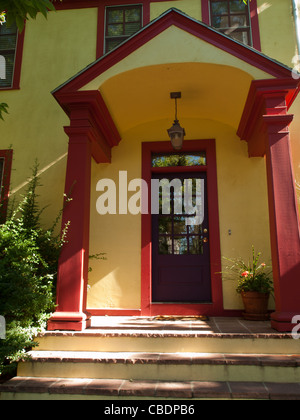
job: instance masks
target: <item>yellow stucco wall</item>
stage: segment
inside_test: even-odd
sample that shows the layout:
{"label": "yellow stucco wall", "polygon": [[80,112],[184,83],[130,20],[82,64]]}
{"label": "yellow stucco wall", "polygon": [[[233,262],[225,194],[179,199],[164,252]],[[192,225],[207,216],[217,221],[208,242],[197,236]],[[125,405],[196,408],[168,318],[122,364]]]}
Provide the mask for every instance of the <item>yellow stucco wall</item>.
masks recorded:
{"label": "yellow stucco wall", "polygon": [[[112,164],[93,165],[92,176],[91,221],[91,254],[106,252],[107,261],[91,261],[92,270],[89,277],[88,308],[119,308],[136,309],[140,308],[141,258],[141,215],[110,215],[100,216],[96,210],[96,200],[102,194],[96,191],[96,185],[100,178],[113,179],[118,187],[119,170],[128,170],[128,182],[132,179],[141,177],[141,142],[146,141],[167,141],[166,129],[171,121],[167,119],[138,126],[126,133],[118,147],[113,149]],[[247,145],[239,140],[232,127],[210,120],[182,119],[181,123],[188,131],[186,139],[216,138],[221,242],[222,255],[228,257],[243,257],[248,259],[252,244],[263,252],[266,262],[270,263],[270,250],[266,184],[265,163],[263,158],[248,159]],[[224,308],[229,309],[237,309],[241,307],[240,297],[235,293],[235,282],[224,280],[223,286],[224,298]],[[233,235],[227,234],[230,229]],[[129,198],[134,193],[128,193]],[[249,197],[256,197],[255,201]]]}
{"label": "yellow stucco wall", "polygon": [[167,2],[161,1],[163,2],[158,2],[150,3],[150,19],[152,20],[156,18],[164,12],[170,8],[173,7],[178,9],[190,16],[196,19],[201,21],[202,18],[201,1],[195,0],[176,0],[175,1]]}
{"label": "yellow stucco wall", "polygon": [[97,9],[61,11],[49,14],[47,22],[41,15],[34,21],[29,21],[26,26],[21,77],[21,89],[12,91],[0,91],[0,102],[7,102],[9,106],[9,115],[5,116],[5,122],[1,123],[1,149],[12,147],[14,153],[11,183],[12,197],[24,192],[24,184],[31,174],[31,169],[37,157],[42,172],[41,179],[43,186],[39,191],[43,205],[49,205],[44,214],[44,220],[46,225],[50,224],[62,206],[68,139],[63,130],[63,126],[68,125],[69,121],[67,117],[51,95],[51,91],[95,59],[96,51]]}
{"label": "yellow stucco wall", "polygon": [[294,120],[290,126],[291,138],[291,149],[293,166],[296,184],[296,189],[298,201],[299,214],[300,216],[300,114],[300,98],[299,95],[290,109],[290,113],[294,114]]}
{"label": "yellow stucco wall", "polygon": [[292,60],[296,53],[295,30],[292,9],[292,0],[257,0],[261,43],[262,52],[267,55],[285,64],[290,67],[293,67]]}

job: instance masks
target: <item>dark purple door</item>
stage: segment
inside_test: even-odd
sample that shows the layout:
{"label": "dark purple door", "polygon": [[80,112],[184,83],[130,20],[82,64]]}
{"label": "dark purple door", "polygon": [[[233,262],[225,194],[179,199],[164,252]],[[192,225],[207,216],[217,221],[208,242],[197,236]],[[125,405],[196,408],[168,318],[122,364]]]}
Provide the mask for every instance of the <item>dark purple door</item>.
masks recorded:
{"label": "dark purple door", "polygon": [[[206,173],[200,172],[198,173],[174,173],[154,175],[153,178],[165,184],[174,185],[167,189],[160,188],[159,197],[159,214],[152,214],[152,302],[196,303],[211,302],[211,288],[209,242],[207,196]],[[191,207],[185,206],[187,202]],[[174,178],[178,181],[173,183]],[[180,192],[180,182],[182,187]]]}

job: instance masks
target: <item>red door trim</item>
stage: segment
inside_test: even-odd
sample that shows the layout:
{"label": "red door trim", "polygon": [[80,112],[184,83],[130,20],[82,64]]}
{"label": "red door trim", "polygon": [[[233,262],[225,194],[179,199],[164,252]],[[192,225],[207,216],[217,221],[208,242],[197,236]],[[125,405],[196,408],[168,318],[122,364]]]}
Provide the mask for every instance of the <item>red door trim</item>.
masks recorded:
{"label": "red door trim", "polygon": [[[220,242],[219,219],[218,201],[217,178],[215,139],[210,139],[206,140],[196,140],[184,142],[183,152],[194,151],[206,151],[207,157],[207,165],[205,168],[207,175],[210,245],[212,296],[212,304],[162,304],[152,303],[152,249],[151,210],[146,214],[142,214],[142,252],[141,259],[142,263],[141,276],[141,305],[142,315],[159,315],[163,314],[176,315],[225,315],[223,308],[223,301],[221,271],[221,259]],[[151,203],[151,183],[152,173],[158,170],[152,171],[151,162],[151,153],[156,152],[173,152],[170,142],[147,142],[142,144],[142,178],[148,183],[148,203]],[[167,171],[174,172],[174,168],[164,168],[163,171]],[[197,169],[203,172],[204,168],[197,168],[193,167],[192,170]]]}

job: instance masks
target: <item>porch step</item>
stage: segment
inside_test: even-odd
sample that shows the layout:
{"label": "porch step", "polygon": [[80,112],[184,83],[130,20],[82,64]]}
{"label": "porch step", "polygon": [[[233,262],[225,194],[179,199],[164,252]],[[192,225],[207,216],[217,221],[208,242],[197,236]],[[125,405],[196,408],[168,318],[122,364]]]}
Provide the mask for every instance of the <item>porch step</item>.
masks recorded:
{"label": "porch step", "polygon": [[90,351],[119,352],[120,349],[125,352],[177,353],[203,353],[256,354],[300,354],[300,340],[296,340],[292,338],[291,334],[239,333],[209,333],[200,330],[186,331],[169,330],[161,331],[124,330],[116,329],[114,330],[87,330],[83,332],[47,332],[36,339],[39,351],[81,351],[85,352]]}
{"label": "porch step", "polygon": [[265,382],[283,382],[300,383],[300,355],[289,356],[277,355],[227,354],[181,353],[150,353],[124,352],[120,353],[102,352],[34,351],[29,353],[31,357],[30,361],[20,363],[18,367],[18,377],[53,377],[99,379],[156,380],[161,381],[238,381]]}
{"label": "porch step", "polygon": [[300,340],[295,340],[289,333],[279,333],[271,329],[269,322],[256,323],[248,322],[238,319],[212,319],[208,321],[186,322],[167,322],[137,317],[114,319],[110,318],[100,318],[94,327],[81,332],[46,332],[36,339],[40,345],[30,353],[31,360],[19,363],[17,377],[0,386],[1,399],[33,397],[58,399],[66,395],[81,398],[134,398],[229,398],[248,398],[267,399],[289,395],[293,399],[299,398],[300,378]]}
{"label": "porch step", "polygon": [[[249,399],[254,400],[300,400],[300,384],[288,383],[228,382],[213,381],[209,382],[193,381],[178,382],[162,381],[141,381],[114,379],[49,378],[31,377],[16,377],[0,386],[0,400],[20,400],[37,399],[41,400],[80,399],[86,400],[91,399],[105,400],[112,399],[126,400],[130,399],[139,400],[153,399],[157,400],[164,399],[182,399],[191,400],[202,399],[206,400],[211,399],[218,400],[222,399],[231,400]],[[152,414],[155,407],[152,403],[144,401],[139,407],[140,411]],[[106,406],[110,407],[113,402],[106,401]]]}

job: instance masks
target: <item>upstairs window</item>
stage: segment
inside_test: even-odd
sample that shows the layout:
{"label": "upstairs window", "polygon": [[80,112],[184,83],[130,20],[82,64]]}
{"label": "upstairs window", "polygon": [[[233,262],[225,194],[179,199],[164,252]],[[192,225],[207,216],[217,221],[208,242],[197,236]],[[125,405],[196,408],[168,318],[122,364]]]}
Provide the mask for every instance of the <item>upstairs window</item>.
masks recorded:
{"label": "upstairs window", "polygon": [[244,0],[210,0],[210,16],[211,24],[214,28],[238,41],[250,46],[252,46],[251,25],[250,13],[249,6],[242,1]]}
{"label": "upstairs window", "polygon": [[18,36],[18,32],[17,27],[15,24],[9,27],[5,23],[0,26],[0,54],[1,58],[0,79],[0,88],[12,88],[14,84],[14,76],[16,56]]}
{"label": "upstairs window", "polygon": [[109,52],[142,28],[142,5],[133,5],[135,6],[110,7],[106,7],[105,49],[105,53]]}

